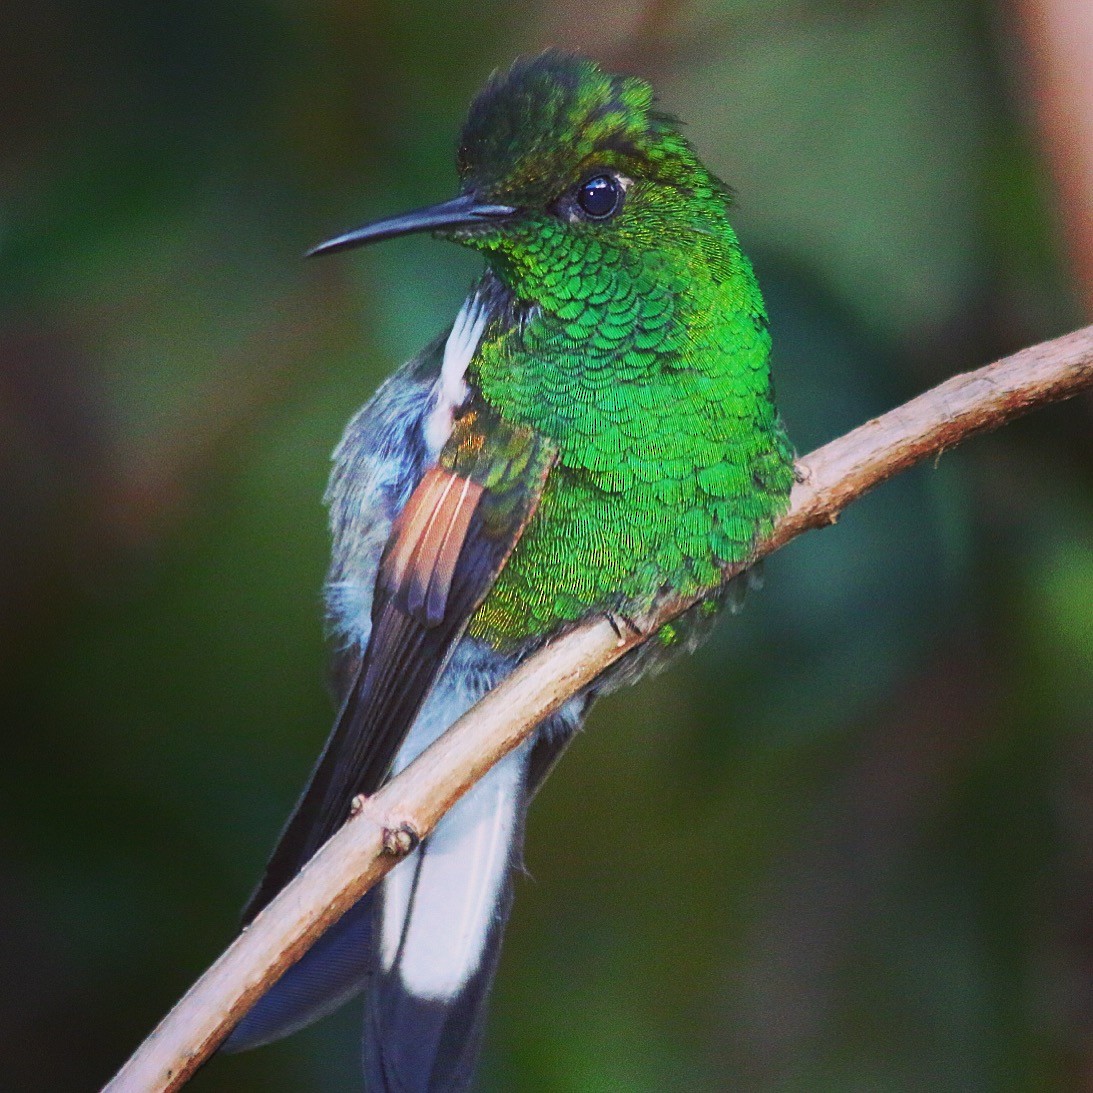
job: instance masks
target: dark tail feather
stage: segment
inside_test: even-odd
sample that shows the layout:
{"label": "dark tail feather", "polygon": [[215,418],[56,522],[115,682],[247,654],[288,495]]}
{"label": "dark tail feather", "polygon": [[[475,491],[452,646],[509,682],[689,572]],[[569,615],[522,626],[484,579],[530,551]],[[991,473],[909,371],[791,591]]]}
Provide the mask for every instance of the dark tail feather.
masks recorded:
{"label": "dark tail feather", "polygon": [[371,892],[365,895],[292,966],[281,977],[241,1021],[222,1045],[221,1050],[232,1053],[260,1046],[291,1034],[334,1011],[362,990],[374,967],[372,940],[376,895]]}

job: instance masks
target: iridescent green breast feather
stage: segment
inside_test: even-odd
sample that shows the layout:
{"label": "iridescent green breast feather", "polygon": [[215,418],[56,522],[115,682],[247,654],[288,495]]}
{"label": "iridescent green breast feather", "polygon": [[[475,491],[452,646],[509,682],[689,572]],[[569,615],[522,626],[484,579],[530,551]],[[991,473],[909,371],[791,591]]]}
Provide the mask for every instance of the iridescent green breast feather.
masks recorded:
{"label": "iridescent green breast feather", "polygon": [[[518,64],[492,79],[472,106],[459,153],[464,188],[520,211],[505,227],[457,233],[457,240],[480,251],[518,306],[520,322],[507,312],[488,326],[467,376],[486,402],[509,419],[532,427],[558,444],[559,458],[535,516],[469,630],[498,646],[512,646],[597,610],[639,610],[667,588],[688,594],[716,587],[723,566],[745,560],[785,506],[792,479],[792,453],[775,410],[769,371],[770,342],[764,305],[752,270],[727,219],[728,191],[701,163],[672,118],[655,110],[648,83],[607,74],[587,60],[552,53]],[[574,188],[598,173],[617,179],[622,192],[618,210],[603,220],[584,216],[573,203]]]}

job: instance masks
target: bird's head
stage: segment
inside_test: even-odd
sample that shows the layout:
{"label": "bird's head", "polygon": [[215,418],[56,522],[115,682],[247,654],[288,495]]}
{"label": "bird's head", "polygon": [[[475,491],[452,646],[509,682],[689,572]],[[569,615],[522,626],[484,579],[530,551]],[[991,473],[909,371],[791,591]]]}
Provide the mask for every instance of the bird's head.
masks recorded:
{"label": "bird's head", "polygon": [[553,51],[517,60],[508,71],[494,74],[473,101],[458,146],[461,195],[439,205],[370,224],[318,246],[312,253],[323,253],[412,232],[428,231],[484,252],[497,273],[519,297],[535,301],[559,278],[580,277],[586,268],[610,260],[646,260],[674,254],[689,268],[720,248],[710,242],[736,244],[724,215],[729,195],[723,184],[706,170],[681,134],[677,120],[654,109],[651,85],[638,78],[608,74],[588,59]]}

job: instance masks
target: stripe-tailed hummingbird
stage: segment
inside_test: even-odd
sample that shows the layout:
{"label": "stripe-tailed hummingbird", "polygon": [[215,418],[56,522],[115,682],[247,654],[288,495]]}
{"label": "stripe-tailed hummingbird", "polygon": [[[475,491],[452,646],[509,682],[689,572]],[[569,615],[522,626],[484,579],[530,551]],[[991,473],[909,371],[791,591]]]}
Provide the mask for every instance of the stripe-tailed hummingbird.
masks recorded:
{"label": "stripe-tailed hummingbird", "polygon": [[314,248],[321,254],[413,232],[426,232],[480,252],[486,265],[451,327],[389,379],[351,421],[337,449],[327,494],[334,547],[325,597],[342,686],[341,713],[245,914],[253,918],[346,818],[354,795],[373,793],[547,638],[584,617],[642,615],[665,593],[706,595],[701,605],[586,693],[570,701],[453,807],[432,835],[340,920],[261,1000],[228,1039],[229,1050],[258,1045],[300,1028],[365,990],[364,1069],[372,1093],[463,1090],[471,1079],[521,848],[525,808],[597,695],[695,642],[724,598],[721,568],[746,561],[788,502],[793,457],[771,394],[768,323],[756,278],[728,220],[728,189],[705,167],[642,79],[608,74],[589,60],[550,51],[493,76],[472,103],[458,148],[459,195],[438,205],[364,226]]}

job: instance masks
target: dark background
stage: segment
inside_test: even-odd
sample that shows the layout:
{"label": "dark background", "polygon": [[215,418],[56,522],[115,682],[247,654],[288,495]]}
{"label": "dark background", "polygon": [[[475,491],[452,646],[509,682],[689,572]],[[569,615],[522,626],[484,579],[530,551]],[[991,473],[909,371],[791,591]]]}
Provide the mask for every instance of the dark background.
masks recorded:
{"label": "dark background", "polygon": [[[453,142],[468,99],[490,69],[520,52],[558,43],[651,78],[710,165],[739,192],[735,221],[769,294],[781,407],[802,452],[952,374],[1080,324],[1093,310],[1087,206],[1072,180],[1093,158],[1067,113],[1067,94],[1093,91],[1060,81],[1051,1],[893,0],[491,4],[262,0],[49,0],[0,12],[0,674],[5,749],[0,767],[0,1089],[90,1090],[103,1082],[222,947],[329,725],[319,603],[327,544],[321,498],[330,452],[346,419],[388,372],[450,321],[477,267],[472,255],[422,237],[308,264],[305,247],[368,218],[454,194]],[[900,478],[768,562],[766,588],[694,660],[603,703],[536,804],[481,1077],[483,1090],[622,1091],[1070,1090],[1093,1086],[1093,454],[1089,397],[1039,413]],[[358,1018],[349,1012],[278,1046],[208,1064],[194,1091],[353,1089]]]}

